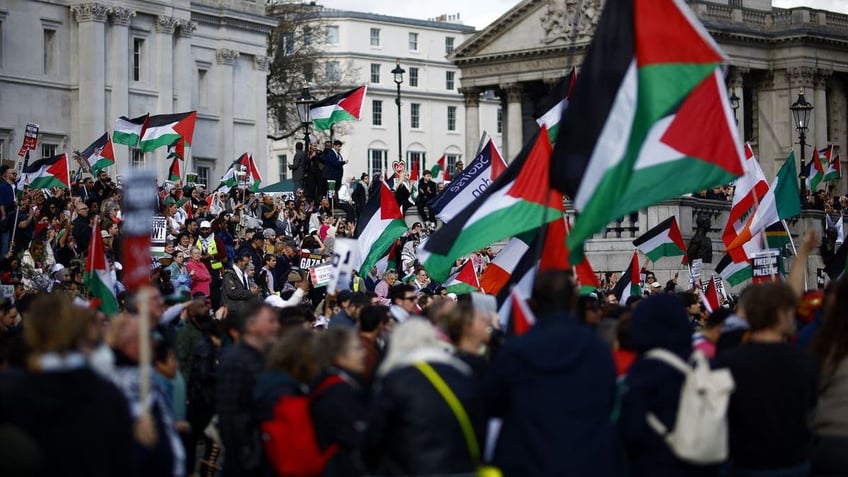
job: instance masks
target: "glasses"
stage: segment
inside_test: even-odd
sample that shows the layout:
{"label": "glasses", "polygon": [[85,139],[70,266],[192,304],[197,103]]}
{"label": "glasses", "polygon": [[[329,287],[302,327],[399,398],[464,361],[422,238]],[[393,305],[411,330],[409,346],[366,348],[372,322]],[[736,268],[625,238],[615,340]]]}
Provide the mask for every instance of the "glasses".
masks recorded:
{"label": "glasses", "polygon": [[417,299],[416,298],[415,296],[408,296],[401,298],[406,301],[413,300]]}

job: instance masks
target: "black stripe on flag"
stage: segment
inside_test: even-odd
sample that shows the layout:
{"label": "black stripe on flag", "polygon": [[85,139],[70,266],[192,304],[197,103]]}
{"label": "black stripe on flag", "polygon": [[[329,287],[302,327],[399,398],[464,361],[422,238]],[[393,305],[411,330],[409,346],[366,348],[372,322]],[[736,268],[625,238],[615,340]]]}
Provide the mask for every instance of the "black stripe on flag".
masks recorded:
{"label": "black stripe on flag", "polygon": [[576,196],[598,139],[609,118],[609,114],[627,71],[635,56],[634,50],[635,40],[633,0],[607,0],[592,43],[577,79],[573,95],[568,108],[564,111],[551,161],[551,186],[572,198]]}
{"label": "black stripe on flag", "polygon": [[672,222],[674,221],[674,216],[670,216],[670,217],[651,229],[635,240],[633,242],[634,246],[638,247],[639,246],[669,230],[670,230]]}

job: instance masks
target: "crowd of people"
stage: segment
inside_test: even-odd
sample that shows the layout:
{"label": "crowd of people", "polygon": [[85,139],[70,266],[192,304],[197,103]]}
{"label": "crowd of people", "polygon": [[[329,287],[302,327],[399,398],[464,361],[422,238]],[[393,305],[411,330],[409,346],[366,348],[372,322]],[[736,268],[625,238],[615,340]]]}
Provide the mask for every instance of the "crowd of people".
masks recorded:
{"label": "crowd of people", "polygon": [[[0,475],[170,476],[363,475],[476,475],[485,463],[507,475],[676,476],[699,475],[760,476],[847,475],[848,404],[848,280],[833,281],[813,307],[794,269],[786,282],[750,286],[723,307],[707,314],[697,292],[671,279],[663,286],[651,271],[645,273],[646,296],[623,298],[613,294],[615,275],[605,276],[602,288],[581,296],[568,272],[540,272],[528,303],[536,323],[523,335],[465,295],[458,297],[431,279],[415,258],[415,247],[430,229],[427,219],[415,223],[399,241],[397,258],[362,277],[356,275],[348,289],[331,296],[313,282],[307,267],[331,255],[336,237],[354,235],[358,186],[370,191],[367,175],[350,188],[352,215],[342,207],[343,183],[331,201],[301,190],[290,201],[237,189],[207,193],[202,187],[162,187],[160,200],[167,236],[163,254],[151,264],[151,285],[127,292],[121,285],[121,190],[104,172],[66,189],[25,190],[15,203],[13,169],[1,169],[0,206],[4,218],[2,283],[13,288],[0,304],[0,470]],[[735,385],[727,414],[729,459],[704,466],[681,458],[647,422],[648,413],[673,430],[685,375],[647,353],[660,348],[686,361],[695,349],[731,372]],[[84,289],[83,270],[94,223],[98,221],[121,309],[114,317],[101,314]],[[139,334],[149,327],[152,388],[145,400]],[[486,248],[466,257],[480,274],[495,254]],[[800,248],[796,264],[805,261],[812,239]]]}

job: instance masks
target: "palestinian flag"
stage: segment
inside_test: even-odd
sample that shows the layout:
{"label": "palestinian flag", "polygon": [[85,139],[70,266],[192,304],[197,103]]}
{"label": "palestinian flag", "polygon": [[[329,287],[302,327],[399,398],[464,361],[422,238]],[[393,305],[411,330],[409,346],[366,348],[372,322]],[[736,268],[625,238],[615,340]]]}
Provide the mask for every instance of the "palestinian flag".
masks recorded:
{"label": "palestinian flag", "polygon": [[527,299],[524,295],[517,287],[511,291],[509,300],[511,309],[511,332],[516,336],[520,336],[527,332],[534,325],[536,320],[535,316],[527,303]]}
{"label": "palestinian flag", "polygon": [[32,189],[49,189],[55,187],[70,189],[70,179],[71,175],[68,156],[67,154],[60,154],[52,157],[38,160],[34,162],[25,164],[18,182],[18,189],[22,189],[26,187]]}
{"label": "palestinian flag", "polygon": [[432,166],[431,170],[432,178],[436,183],[442,183],[446,181],[450,181],[450,176],[446,166],[446,155],[443,154],[436,163]]}
{"label": "palestinian flag", "polygon": [[648,231],[640,237],[633,241],[633,245],[640,251],[646,255],[650,261],[656,262],[663,257],[668,257],[683,256],[681,264],[687,261],[686,247],[675,217],[671,216],[659,224]]}
{"label": "palestinian flag", "polygon": [[726,58],[683,0],[608,0],[579,76],[568,108],[564,113],[551,164],[551,185],[574,199],[574,205],[579,214],[568,240],[572,263],[582,258],[584,241],[615,219],[667,199],[728,182],[743,174],[743,154],[720,66],[726,62]]}
{"label": "palestinian flag", "polygon": [[[178,158],[174,157],[170,166],[169,169],[167,180],[173,183],[180,183],[182,175],[180,168],[180,162]],[[212,197],[211,193],[209,197]]]}
{"label": "palestinian flag", "polygon": [[115,164],[115,158],[111,141],[107,132],[77,155],[85,164],[89,173],[96,176],[100,170]]}
{"label": "palestinian flag", "polygon": [[359,276],[367,276],[371,269],[393,244],[407,229],[402,213],[392,192],[385,182],[381,182],[379,187],[374,187],[357,223],[354,237],[356,238],[360,248],[360,256],[364,259],[358,268]]}
{"label": "palestinian flag", "polygon": [[721,300],[719,295],[715,277],[712,277],[708,283],[705,291],[701,295],[702,300],[709,313],[711,313],[721,307]]}
{"label": "palestinian flag", "polygon": [[725,254],[718,263],[715,270],[724,280],[732,286],[736,286],[752,279],[752,267],[750,261],[746,261],[738,263],[734,262],[729,254]]}
{"label": "palestinian flag", "polygon": [[121,144],[133,147],[137,146],[141,138],[145,126],[149,118],[149,113],[136,118],[130,119],[124,116],[119,117],[115,123],[112,137],[112,141],[116,144]]}
{"label": "palestinian flag", "polygon": [[466,260],[464,264],[453,274],[446,280],[443,284],[447,291],[459,295],[478,291],[480,288],[480,284],[471,260]]}
{"label": "palestinian flag", "polygon": [[[245,152],[229,166],[221,180],[216,190],[227,193],[233,188],[242,185],[246,185],[248,189],[254,192],[258,190],[262,179],[254,162],[251,155]],[[240,185],[240,179],[236,172],[243,172],[248,174],[241,179],[242,183]]]}
{"label": "palestinian flag", "polygon": [[496,295],[509,283],[511,277],[519,262],[530,249],[531,238],[512,237],[494,258],[486,268],[480,277],[480,286],[484,293]]}
{"label": "palestinian flag", "polygon": [[806,164],[803,172],[806,178],[805,183],[807,190],[812,193],[816,192],[820,183],[823,182],[827,165],[826,158],[821,150],[814,148],[814,152],[809,163]]}
{"label": "palestinian flag", "polygon": [[846,241],[838,248],[835,254],[827,264],[824,269],[825,273],[829,276],[831,280],[836,280],[843,276],[848,270],[848,241]]}
{"label": "palestinian flag", "polygon": [[249,155],[247,172],[249,173],[249,190],[253,192],[257,192],[259,190],[262,180],[261,176],[252,155]]}
{"label": "palestinian flag", "polygon": [[621,304],[625,305],[628,298],[632,296],[641,296],[642,292],[640,285],[640,272],[638,255],[635,250],[630,264],[622,273],[620,277],[613,289],[613,292]]}
{"label": "palestinian flag", "polygon": [[140,144],[142,152],[150,152],[160,147],[165,147],[170,145],[182,137],[186,145],[191,146],[191,143],[197,115],[196,110],[191,112],[151,116],[148,121],[142,133]]}
{"label": "palestinian flag", "polygon": [[392,243],[392,244],[386,254],[378,260],[375,266],[377,271],[377,276],[382,276],[387,269],[402,270],[402,248],[399,238]]}
{"label": "palestinian flag", "polygon": [[359,120],[363,108],[367,87],[362,86],[346,92],[334,95],[314,103],[311,107],[311,114],[315,129],[317,131],[329,130],[336,122],[352,121]]}
{"label": "palestinian flag", "polygon": [[109,265],[106,258],[100,231],[100,221],[96,219],[92,232],[85,267],[84,283],[90,295],[100,301],[98,309],[108,316],[119,312],[114,283],[112,279]]}
{"label": "palestinian flag", "polygon": [[736,238],[727,247],[728,251],[741,247],[758,234],[764,231],[769,226],[781,220],[800,215],[801,211],[794,153],[792,152],[780,169],[769,190],[756,210],[748,219]]}
{"label": "palestinian flag", "polygon": [[576,80],[576,69],[573,67],[570,73],[559,81],[551,90],[551,91],[540,100],[537,106],[535,117],[537,122],[540,126],[544,125],[548,128],[550,140],[555,141],[558,135],[559,125],[563,112],[568,106]]}
{"label": "palestinian flag", "polygon": [[823,181],[830,181],[839,180],[841,177],[841,166],[838,155],[834,153],[834,146],[832,145],[821,151],[820,154],[823,154],[826,160],[825,165],[825,172],[823,177]]}
{"label": "palestinian flag", "polygon": [[[744,227],[747,220],[756,209],[757,205],[761,202],[768,191],[768,183],[750,144],[746,142],[745,149],[744,174],[735,181],[735,185],[731,211],[722,236],[722,240],[726,246],[733,242]],[[762,250],[758,240],[751,240],[741,248],[735,249],[729,252],[731,257],[738,262],[744,262],[752,259],[755,254]]]}
{"label": "palestinian flag", "polygon": [[168,153],[167,158],[176,158],[180,160],[185,160],[185,141],[180,137],[168,146]]}
{"label": "palestinian flag", "polygon": [[419,248],[418,258],[434,279],[444,281],[456,259],[495,242],[539,227],[545,223],[561,219],[563,215],[563,196],[549,188],[549,166],[551,146],[547,136],[547,129],[543,126],[530,142],[526,144],[520,154],[490,186],[463,210],[429,237]]}
{"label": "palestinian flag", "polygon": [[[584,257],[582,261],[572,267],[576,281],[579,287],[579,295],[587,295],[595,291],[600,288],[600,283],[597,276],[589,263],[588,258]],[[571,229],[571,225],[568,219],[565,217],[563,222],[565,230],[562,239],[557,241],[563,249],[562,253],[566,260],[569,254],[568,250],[563,244],[567,236]],[[552,229],[557,230],[553,226]]]}

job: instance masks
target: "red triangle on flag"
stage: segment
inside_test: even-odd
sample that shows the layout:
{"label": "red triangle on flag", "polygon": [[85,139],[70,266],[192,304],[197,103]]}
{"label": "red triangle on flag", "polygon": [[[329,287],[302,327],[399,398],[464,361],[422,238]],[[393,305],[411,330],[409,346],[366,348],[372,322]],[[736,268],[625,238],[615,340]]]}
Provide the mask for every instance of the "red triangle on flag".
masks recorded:
{"label": "red triangle on flag", "polygon": [[419,162],[417,158],[415,158],[412,162],[411,168],[410,179],[412,181],[418,181],[419,179]]}
{"label": "red triangle on flag", "polygon": [[708,283],[707,288],[705,294],[706,299],[712,311],[717,310],[721,306],[721,302],[716,285],[716,280],[714,276]]}
{"label": "red triangle on flag", "polygon": [[687,263],[688,259],[687,252],[686,254],[687,249],[677,222],[676,217],[672,216],[672,221],[669,232],[669,238],[684,252],[681,264],[682,263]]}
{"label": "red triangle on flag", "polygon": [[[737,176],[743,175],[744,171],[737,152],[737,148],[725,108],[719,88],[719,77],[715,73],[710,75],[695,88],[678,109],[672,122],[661,138],[661,142],[689,157],[695,158],[715,165]],[[702,128],[692,127],[696,124],[710,124],[715,126],[710,128]]]}
{"label": "red triangle on flag", "polygon": [[565,218],[548,223],[538,272],[549,271],[569,270],[567,250],[565,246],[566,232]]}
{"label": "red triangle on flag", "polygon": [[636,285],[640,283],[641,279],[640,269],[639,264],[638,252],[634,251],[630,267],[629,266],[630,281],[631,285]]}
{"label": "red triangle on flag", "polygon": [[535,317],[527,304],[526,300],[520,294],[517,289],[513,289],[510,294],[510,299],[512,306],[512,314],[513,330],[516,336],[520,336],[527,332],[535,323]]}
{"label": "red triangle on flag", "polygon": [[455,279],[459,281],[467,284],[473,286],[479,290],[480,286],[477,275],[474,269],[473,264],[471,260],[467,260],[461,267],[455,278]]}
{"label": "red triangle on flag", "polygon": [[636,41],[635,49],[639,68],[650,65],[675,63],[680,64],[713,63],[723,63],[723,58],[716,45],[703,29],[696,26],[694,15],[684,13],[680,7],[688,9],[684,3],[673,0],[637,0],[633,1]]}
{"label": "red triangle on flag", "polygon": [[186,144],[191,145],[196,122],[197,112],[193,111],[189,113],[182,119],[177,122],[173,128],[175,132],[183,138]]}
{"label": "red triangle on flag", "polygon": [[366,87],[362,86],[354,91],[348,96],[343,99],[337,104],[343,109],[352,115],[355,119],[360,119],[360,114],[366,91]]}
{"label": "red triangle on flag", "polygon": [[506,171],[507,165],[503,157],[498,150],[493,141],[490,138],[488,144],[490,155],[491,160],[491,164],[490,179],[493,181],[504,172]]}
{"label": "red triangle on flag", "polygon": [[85,265],[85,270],[87,273],[91,273],[101,270],[108,270],[105,255],[101,233],[100,220],[98,219],[94,221],[88,252],[88,258]]}
{"label": "red triangle on flag", "polygon": [[391,190],[385,182],[381,182],[380,201],[380,220],[390,220],[394,219],[403,220],[403,215]]}
{"label": "red triangle on flag", "polygon": [[507,194],[513,197],[553,208],[563,211],[563,196],[561,192],[550,188],[550,161],[552,150],[546,126],[543,125],[537,137],[536,142],[532,147],[524,164]]}
{"label": "red triangle on flag", "polygon": [[70,188],[71,183],[70,178],[70,169],[68,161],[68,154],[62,154],[47,168],[46,172],[50,174],[63,183],[66,187]]}
{"label": "red triangle on flag", "polygon": [[99,154],[102,157],[110,159],[114,162],[115,161],[115,157],[113,149],[113,144],[107,133],[107,139],[106,143],[101,150]]}

